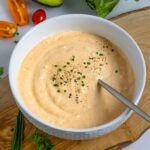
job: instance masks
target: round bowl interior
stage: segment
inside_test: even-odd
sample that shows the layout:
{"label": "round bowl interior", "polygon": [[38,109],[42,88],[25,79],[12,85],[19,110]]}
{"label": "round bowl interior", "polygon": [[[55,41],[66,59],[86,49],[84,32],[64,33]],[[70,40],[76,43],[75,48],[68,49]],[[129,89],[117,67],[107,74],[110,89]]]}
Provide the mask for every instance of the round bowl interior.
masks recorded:
{"label": "round bowl interior", "polygon": [[65,15],[57,17],[47,20],[31,29],[20,41],[16,46],[11,57],[9,68],[9,80],[12,92],[18,106],[24,114],[34,125],[48,133],[57,136],[61,138],[72,139],[86,139],[95,137],[101,135],[103,135],[113,130],[119,126],[131,115],[132,111],[127,109],[119,116],[115,119],[103,125],[98,126],[93,128],[83,129],[67,129],[56,126],[46,122],[40,118],[39,118],[34,114],[25,106],[23,101],[20,95],[19,90],[17,86],[18,71],[23,60],[32,48],[38,43],[42,40],[47,37],[63,31],[73,31],[71,30],[87,32],[103,36],[118,46],[124,53],[127,57],[133,69],[136,81],[136,86],[133,101],[136,104],[138,104],[142,94],[144,88],[146,76],[146,69],[144,60],[141,51],[136,43],[127,32],[115,24],[111,22],[101,18],[93,16],[87,15],[74,14],[72,15]]}

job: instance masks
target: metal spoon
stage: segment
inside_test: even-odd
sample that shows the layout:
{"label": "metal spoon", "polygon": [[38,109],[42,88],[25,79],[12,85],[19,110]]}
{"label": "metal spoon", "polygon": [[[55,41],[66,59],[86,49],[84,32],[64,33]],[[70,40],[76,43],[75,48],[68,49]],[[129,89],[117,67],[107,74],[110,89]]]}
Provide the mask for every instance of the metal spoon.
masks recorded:
{"label": "metal spoon", "polygon": [[139,115],[149,122],[150,122],[150,116],[146,113],[133,103],[131,103],[133,102],[129,100],[119,92],[104,82],[102,80],[98,79],[98,83],[109,92],[114,96],[120,101],[123,103],[138,114]]}

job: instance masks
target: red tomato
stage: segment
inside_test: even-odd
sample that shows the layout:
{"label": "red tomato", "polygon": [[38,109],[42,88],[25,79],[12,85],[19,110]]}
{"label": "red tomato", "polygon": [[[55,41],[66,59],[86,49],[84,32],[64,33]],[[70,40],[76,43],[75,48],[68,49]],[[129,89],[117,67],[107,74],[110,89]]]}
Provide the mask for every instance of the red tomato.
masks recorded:
{"label": "red tomato", "polygon": [[35,11],[32,16],[32,21],[35,25],[45,20],[46,20],[46,14],[45,10],[41,9],[39,9]]}

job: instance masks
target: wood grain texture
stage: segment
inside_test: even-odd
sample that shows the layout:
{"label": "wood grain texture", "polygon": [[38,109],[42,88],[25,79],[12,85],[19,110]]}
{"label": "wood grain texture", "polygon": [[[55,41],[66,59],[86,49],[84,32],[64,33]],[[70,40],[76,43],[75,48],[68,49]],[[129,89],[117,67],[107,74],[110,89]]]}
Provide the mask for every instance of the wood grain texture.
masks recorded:
{"label": "wood grain texture", "polygon": [[[124,124],[114,131],[102,137],[97,138],[92,140],[80,141],[63,140],[55,137],[44,134],[51,139],[55,146],[55,150],[118,150],[121,146],[126,145],[136,140],[146,129],[150,127],[150,124],[145,121],[134,113]],[[120,17],[112,20],[121,26],[131,34],[137,42],[141,48],[144,55],[147,67],[147,77],[146,86],[141,100],[139,106],[148,113],[150,114],[150,57],[150,41],[149,43],[150,37],[150,9],[145,10],[141,11]],[[16,115],[18,111],[17,107],[13,100],[10,90],[7,77],[0,81],[0,150],[9,150],[10,148],[11,140],[14,126],[15,126]],[[25,137],[23,145],[23,150],[32,150],[36,149],[35,144],[28,141],[28,137],[35,131],[42,132],[36,128],[30,123],[25,119]]]}

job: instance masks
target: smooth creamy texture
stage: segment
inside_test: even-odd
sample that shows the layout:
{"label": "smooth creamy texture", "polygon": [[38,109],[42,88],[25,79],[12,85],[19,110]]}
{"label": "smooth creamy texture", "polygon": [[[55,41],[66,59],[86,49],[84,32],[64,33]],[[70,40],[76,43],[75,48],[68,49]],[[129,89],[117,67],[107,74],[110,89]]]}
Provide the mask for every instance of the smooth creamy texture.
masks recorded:
{"label": "smooth creamy texture", "polygon": [[109,41],[102,37],[87,33],[81,32],[63,32],[48,38],[44,40],[34,47],[24,60],[21,66],[18,76],[18,84],[21,96],[25,104],[34,114],[50,123],[67,128],[85,128],[94,127],[112,120],[113,119],[122,113],[125,108],[123,104],[122,104],[111,95],[97,84],[97,79],[100,78],[118,90],[123,94],[130,99],[133,97],[135,81],[132,69],[127,59],[118,48]]}

